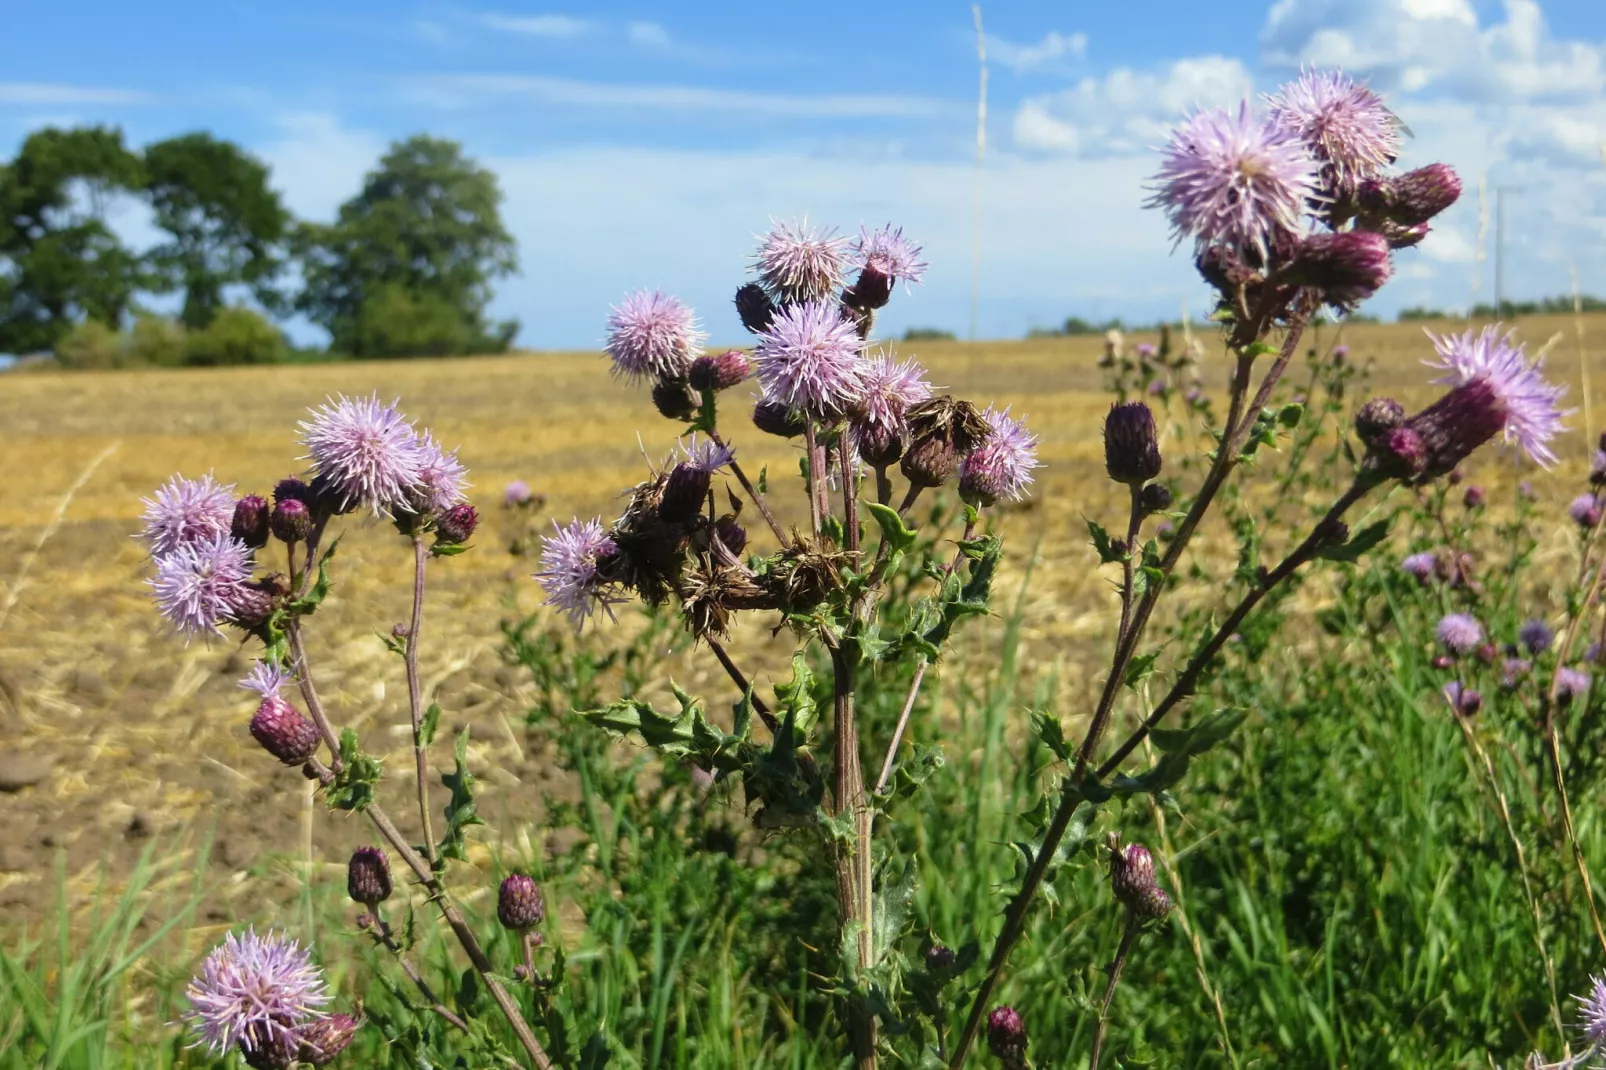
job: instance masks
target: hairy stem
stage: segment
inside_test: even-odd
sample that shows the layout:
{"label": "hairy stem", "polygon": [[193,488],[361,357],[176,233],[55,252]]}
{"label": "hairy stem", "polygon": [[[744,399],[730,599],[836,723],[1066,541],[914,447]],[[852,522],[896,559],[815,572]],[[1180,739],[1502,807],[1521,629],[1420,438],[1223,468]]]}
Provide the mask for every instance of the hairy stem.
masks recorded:
{"label": "hairy stem", "polygon": [[1096,1022],[1088,1070],[1098,1070],[1109,1019],[1109,1013],[1117,986],[1125,967],[1130,952],[1141,929],[1141,924],[1135,916],[1129,916],[1127,921],[1114,959],[1107,969],[1108,980]]}
{"label": "hairy stem", "polygon": [[1121,592],[1121,614],[1117,638],[1118,645],[1125,641],[1130,626],[1134,587],[1134,571],[1133,567],[1134,553],[1138,552],[1137,541],[1142,519],[1140,501],[1142,488],[1136,483],[1129,485],[1130,495],[1130,514],[1124,546],[1125,552],[1122,559],[1123,577]]}
{"label": "hairy stem", "polygon": [[[770,507],[765,497],[748,477],[738,462],[733,459],[730,463],[731,471],[761,514],[781,545],[786,546],[789,540]],[[711,430],[708,434],[717,447],[726,448],[727,444],[717,432]]]}
{"label": "hairy stem", "polygon": [[805,423],[805,442],[807,454],[807,488],[810,510],[811,532],[816,540],[821,536],[823,513],[820,490],[825,478],[823,459],[818,448],[815,424],[812,417],[807,417]]}
{"label": "hairy stem", "polygon": [[422,620],[428,553],[422,537],[415,533],[412,538],[414,551],[413,603],[405,650],[406,673],[415,765],[417,799],[423,833],[423,844],[431,867],[438,866],[437,849],[432,830],[431,810],[428,796],[429,790],[427,750],[423,736],[423,699],[418,667],[418,648]]}
{"label": "hairy stem", "polygon": [[[854,931],[859,969],[867,969],[872,963],[872,882],[870,840],[872,815],[866,803],[860,755],[854,696],[854,667],[849,655],[839,648],[831,650],[834,674],[834,709],[835,715],[833,791],[837,816],[851,815],[853,827],[852,845],[837,844],[835,863],[840,917],[843,933]],[[873,1012],[856,997],[849,997],[847,1009],[847,1027],[858,1070],[873,1070],[876,1066],[876,1023]]]}
{"label": "hairy stem", "polygon": [[404,950],[396,940],[388,922],[376,914],[373,932],[374,940],[394,954],[404,972],[430,1006],[432,1011],[463,1032],[470,1032],[467,1023],[453,1011],[444,1005],[427,981],[421,976],[414,965],[406,956]]}

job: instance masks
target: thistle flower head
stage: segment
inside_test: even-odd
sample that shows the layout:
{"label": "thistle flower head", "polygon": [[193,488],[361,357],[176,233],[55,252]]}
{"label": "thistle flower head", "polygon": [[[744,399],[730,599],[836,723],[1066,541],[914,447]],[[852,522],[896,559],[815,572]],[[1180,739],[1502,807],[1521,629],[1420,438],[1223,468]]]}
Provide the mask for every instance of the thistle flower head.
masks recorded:
{"label": "thistle flower head", "polygon": [[1104,426],[1104,443],[1107,474],[1114,482],[1140,485],[1157,477],[1161,473],[1163,460],[1159,447],[1157,431],[1152,412],[1145,403],[1136,401],[1114,404],[1107,415]]}
{"label": "thistle flower head", "polygon": [[757,375],[766,397],[801,409],[818,418],[834,418],[853,408],[863,395],[864,363],[860,354],[861,341],[853,324],[844,319],[836,304],[824,301],[811,301],[786,307],[777,312],[768,330],[762,333],[754,357]]}
{"label": "thistle flower head", "polygon": [[1003,1061],[1004,1065],[1012,1070],[1025,1066],[1025,1053],[1029,1044],[1029,1040],[1023,1018],[1015,1008],[1006,1005],[997,1007],[990,1012],[987,1021],[987,1037],[990,1050]]}
{"label": "thistle flower head", "polygon": [[1440,644],[1449,652],[1455,655],[1465,655],[1470,653],[1482,643],[1484,634],[1481,624],[1471,615],[1460,613],[1452,613],[1444,616],[1437,625],[1436,636]]}
{"label": "thistle flower head", "polygon": [[919,259],[921,247],[902,236],[902,228],[893,228],[890,224],[872,232],[861,227],[860,236],[853,242],[848,261],[861,272],[849,299],[861,308],[880,308],[886,304],[895,285],[901,280],[906,285],[920,282],[928,265]]}
{"label": "thistle flower head", "polygon": [[905,430],[904,418],[909,408],[932,397],[932,388],[921,365],[911,358],[899,362],[891,353],[883,351],[862,362],[862,387],[859,404],[854,415],[856,424],[901,433]]}
{"label": "thistle flower head", "polygon": [[694,312],[678,299],[657,291],[638,291],[630,294],[609,312],[606,346],[615,374],[634,380],[684,378],[706,337],[700,330]]}
{"label": "thistle flower head", "polygon": [[283,687],[294,681],[294,676],[276,662],[258,660],[246,676],[239,682],[238,687],[252,692],[264,699],[278,696]]}
{"label": "thistle flower head", "polygon": [[1401,125],[1376,92],[1338,71],[1305,70],[1296,81],[1285,84],[1277,94],[1266,98],[1269,122],[1298,136],[1318,159],[1331,167],[1335,193],[1341,196],[1353,193],[1360,181],[1374,177],[1397,158],[1401,143]]}
{"label": "thistle flower head", "polygon": [[286,936],[271,931],[261,938],[250,928],[243,934],[230,933],[209,955],[185,991],[192,1008],[184,1015],[198,1036],[198,1042],[220,1056],[238,1043],[249,1052],[293,1031],[300,1024],[323,1017],[322,1009],[330,1000],[322,970],[312,962],[308,952]]}
{"label": "thistle flower head", "polygon": [[1606,975],[1593,975],[1590,979],[1591,986],[1588,995],[1573,997],[1579,1005],[1579,1024],[1585,1038],[1592,1047],[1599,1048],[1606,1045]]}
{"label": "thistle flower head", "polygon": [[236,507],[232,485],[220,485],[208,474],[193,480],[175,475],[148,499],[141,499],[145,507],[140,535],[152,556],[160,558],[183,546],[231,531]]}
{"label": "thistle flower head", "polygon": [[1317,163],[1297,132],[1258,120],[1244,101],[1236,111],[1225,109],[1198,112],[1173,132],[1147,206],[1165,209],[1178,241],[1193,236],[1198,251],[1219,243],[1241,251],[1255,250],[1264,260],[1274,239],[1297,233],[1307,202],[1318,196]]}
{"label": "thistle flower head", "polygon": [[577,630],[583,627],[587,619],[599,606],[612,617],[611,606],[626,601],[614,593],[613,586],[599,575],[599,559],[617,553],[617,546],[598,520],[582,522],[575,519],[566,527],[554,523],[554,534],[543,539],[542,559],[543,569],[535,575],[548,595],[542,604],[554,606],[565,613]]}
{"label": "thistle flower head", "polygon": [[1476,334],[1470,330],[1458,335],[1429,335],[1439,358],[1426,363],[1447,373],[1434,382],[1460,388],[1480,381],[1488,384],[1504,416],[1504,439],[1519,446],[1535,462],[1546,468],[1557,459],[1549,447],[1550,440],[1563,429],[1562,418],[1572,410],[1561,410],[1558,405],[1567,387],[1548,382],[1542,374],[1542,359],[1530,362],[1522,345],[1514,341],[1511,332],[1502,333],[1498,326],[1486,327]]}
{"label": "thistle flower head", "polygon": [[1037,437],[1029,432],[1023,424],[1010,416],[1008,408],[1000,411],[990,407],[981,414],[993,430],[985,442],[960,463],[960,494],[968,501],[989,507],[999,500],[1018,501],[1025,497],[1027,487],[1033,482],[1032,470],[1042,466],[1037,459]]}
{"label": "thistle flower head", "polygon": [[735,457],[735,450],[727,445],[715,442],[712,438],[699,439],[694,433],[688,440],[681,440],[677,444],[684,457],[684,463],[698,470],[711,475],[731,464]]}
{"label": "thistle flower head", "polygon": [[777,223],[762,240],[755,258],[755,269],[765,289],[778,301],[790,303],[825,300],[842,285],[847,262],[847,241],[829,229],[811,229],[806,219],[793,223]]}
{"label": "thistle flower head", "polygon": [[509,482],[504,489],[504,505],[511,507],[524,506],[532,501],[534,494],[528,483],[523,480],[516,479]]}
{"label": "thistle flower head", "polygon": [[1590,675],[1580,670],[1567,667],[1563,667],[1556,672],[1556,700],[1564,705],[1586,694],[1590,685]]}
{"label": "thistle flower head", "polygon": [[1481,694],[1475,689],[1464,685],[1458,681],[1451,681],[1443,687],[1442,694],[1454,712],[1463,717],[1475,716],[1481,709],[1483,700]]}
{"label": "thistle flower head", "polygon": [[423,507],[422,511],[437,514],[443,513],[463,501],[467,470],[458,457],[458,449],[446,451],[427,429],[419,439],[421,461],[415,497]]}
{"label": "thistle flower head", "polygon": [[1549,648],[1554,639],[1554,630],[1543,620],[1533,619],[1523,623],[1519,629],[1518,635],[1520,643],[1533,655],[1541,654]]}
{"label": "thistle flower head", "polygon": [[313,411],[312,420],[301,422],[303,443],[318,475],[343,510],[364,506],[376,514],[409,509],[408,492],[420,482],[425,458],[411,423],[398,412],[396,400],[386,406],[374,395],[356,400],[342,396]]}
{"label": "thistle flower head", "polygon": [[522,931],[538,925],[546,918],[544,896],[538,884],[529,876],[515,873],[505,877],[499,888],[497,917],[503,926],[511,930]]}
{"label": "thistle flower head", "polygon": [[1438,561],[1437,554],[1430,551],[1424,551],[1407,556],[1401,561],[1401,570],[1424,583],[1436,573]]}
{"label": "thistle flower head", "polygon": [[1574,498],[1569,505],[1569,515],[1580,527],[1593,528],[1599,524],[1601,517],[1601,510],[1596,501],[1596,496],[1592,493],[1583,493]]}
{"label": "thistle flower head", "polygon": [[157,560],[156,575],[149,581],[158,610],[174,627],[187,636],[208,635],[216,632],[220,624],[229,619],[251,576],[251,551],[245,544],[231,537],[226,531],[181,545]]}

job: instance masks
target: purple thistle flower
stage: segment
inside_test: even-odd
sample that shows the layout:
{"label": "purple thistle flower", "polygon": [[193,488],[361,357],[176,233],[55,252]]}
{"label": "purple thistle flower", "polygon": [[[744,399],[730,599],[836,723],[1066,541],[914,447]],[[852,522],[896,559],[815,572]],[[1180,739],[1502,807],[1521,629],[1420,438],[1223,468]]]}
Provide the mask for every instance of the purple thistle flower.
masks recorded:
{"label": "purple thistle flower", "polygon": [[421,459],[418,481],[419,497],[425,511],[438,514],[443,513],[464,500],[464,488],[468,485],[466,481],[467,469],[459,460],[457,450],[446,451],[434,438],[431,432],[425,431],[419,440]]}
{"label": "purple thistle flower", "polygon": [[686,464],[704,473],[711,475],[731,464],[735,457],[735,452],[732,447],[717,443],[710,438],[700,440],[694,433],[688,441],[684,440],[678,443]]}
{"label": "purple thistle flower", "polygon": [[612,617],[611,605],[627,601],[613,593],[612,585],[599,575],[599,559],[617,552],[617,546],[598,520],[582,522],[575,518],[567,528],[554,523],[555,534],[543,538],[542,562],[545,567],[535,575],[548,595],[542,604],[554,606],[565,613],[578,631],[588,618],[599,606]]}
{"label": "purple thistle flower", "polygon": [[283,688],[294,681],[294,674],[287,672],[279,663],[259,660],[254,665],[246,677],[239,682],[238,687],[252,692],[264,699],[277,697]]}
{"label": "purple thistle flower", "polygon": [[694,312],[677,298],[655,291],[636,291],[610,310],[606,349],[613,362],[613,373],[633,380],[684,378],[706,337],[699,329]]}
{"label": "purple thistle flower", "polygon": [[182,545],[157,561],[156,575],[149,581],[159,612],[185,636],[208,635],[216,632],[220,624],[230,618],[251,576],[251,550],[225,532]]}
{"label": "purple thistle flower", "polygon": [[1297,233],[1307,202],[1318,196],[1317,164],[1298,133],[1257,120],[1244,101],[1235,113],[1227,109],[1198,112],[1173,132],[1147,206],[1164,208],[1171,221],[1177,241],[1192,235],[1199,251],[1219,242],[1240,251],[1255,250],[1264,260],[1274,238]]}
{"label": "purple thistle flower", "polygon": [[981,414],[992,429],[992,433],[981,446],[963,460],[960,470],[960,493],[967,499],[989,506],[1000,500],[1018,501],[1025,497],[1026,489],[1033,481],[1032,470],[1042,466],[1037,457],[1037,437],[1027,431],[1024,424],[1010,417],[1008,407],[1001,412],[990,407]]}
{"label": "purple thistle flower", "polygon": [[1465,655],[1471,652],[1483,641],[1484,633],[1481,624],[1469,614],[1453,613],[1443,617],[1436,628],[1437,640],[1451,653],[1457,655]]}
{"label": "purple thistle flower", "polygon": [[871,232],[861,226],[860,236],[852,243],[847,264],[862,271],[871,272],[887,280],[888,287],[900,281],[907,285],[920,283],[929,265],[920,259],[921,247],[903,236],[902,228],[894,228],[889,224]]}
{"label": "purple thistle flower", "polygon": [[805,219],[796,223],[777,223],[763,239],[755,258],[755,269],[763,285],[776,300],[788,302],[808,302],[826,299],[841,285],[848,262],[846,240],[830,230],[811,230]]}
{"label": "purple thistle flower", "polygon": [[1439,360],[1425,362],[1448,373],[1433,382],[1459,388],[1481,380],[1489,385],[1504,414],[1504,438],[1509,443],[1515,443],[1543,468],[1557,460],[1547,443],[1564,428],[1561,419],[1573,410],[1559,410],[1558,403],[1566,391],[1565,385],[1550,384],[1542,375],[1542,359],[1530,363],[1522,345],[1512,341],[1512,331],[1502,334],[1498,326],[1488,326],[1475,335],[1471,330],[1458,335],[1434,335],[1428,332]]}
{"label": "purple thistle flower", "polygon": [[184,1015],[200,1038],[196,1041],[221,1056],[237,1043],[251,1052],[283,1035],[294,1035],[295,1026],[324,1017],[323,1008],[330,1000],[322,970],[312,962],[308,952],[282,934],[271,932],[260,938],[250,928],[243,936],[230,933],[206,958],[199,973],[190,982],[185,992],[192,1008]]}
{"label": "purple thistle flower", "polygon": [[231,531],[236,504],[233,495],[233,485],[222,486],[209,474],[194,480],[175,475],[148,499],[141,499],[146,508],[143,515],[144,525],[140,534],[153,557],[161,557],[182,546]]}
{"label": "purple thistle flower", "polygon": [[1421,581],[1426,583],[1436,572],[1438,559],[1436,553],[1429,551],[1412,554],[1403,559],[1400,566],[1403,571]]}
{"label": "purple thistle flower", "polygon": [[1591,987],[1588,996],[1573,996],[1579,1005],[1579,1014],[1580,1024],[1585,1038],[1596,1050],[1606,1045],[1606,976],[1597,976],[1590,977]]}
{"label": "purple thistle flower", "polygon": [[1401,143],[1400,122],[1375,92],[1338,71],[1306,70],[1296,80],[1283,86],[1276,95],[1266,97],[1269,121],[1299,136],[1319,160],[1331,166],[1336,195],[1352,195],[1362,180],[1376,176],[1397,158]]}
{"label": "purple thistle flower", "polygon": [[1509,657],[1503,660],[1501,683],[1505,689],[1515,689],[1532,669],[1532,662],[1525,658]]}
{"label": "purple thistle flower", "polygon": [[1141,360],[1149,360],[1154,358],[1158,352],[1155,344],[1144,342],[1136,345],[1135,350],[1136,356]]}
{"label": "purple thistle flower", "polygon": [[862,391],[855,416],[859,424],[901,434],[905,429],[904,417],[910,407],[931,398],[932,386],[926,378],[924,368],[913,359],[898,361],[889,353],[882,352],[862,362]]}
{"label": "purple thistle flower", "polygon": [[1533,655],[1539,655],[1549,648],[1554,639],[1554,630],[1544,620],[1535,619],[1524,622],[1519,629],[1518,635],[1520,643]]}
{"label": "purple thistle flower", "polygon": [[510,507],[522,506],[530,502],[534,496],[532,490],[527,482],[515,479],[507,484],[504,490],[504,503]]}
{"label": "purple thistle flower", "polygon": [[1476,714],[1482,707],[1482,695],[1476,690],[1466,686],[1458,681],[1452,681],[1444,685],[1442,694],[1451,707],[1457,714],[1470,717]]}
{"label": "purple thistle flower", "polygon": [[1564,667],[1556,672],[1556,698],[1559,703],[1565,705],[1573,700],[1586,694],[1590,685],[1590,677],[1588,673],[1576,669]]}
{"label": "purple thistle flower", "polygon": [[1569,505],[1569,514],[1576,524],[1591,529],[1599,524],[1601,517],[1601,509],[1596,503],[1595,495],[1591,493],[1586,493],[1575,497]]}
{"label": "purple thistle flower", "polygon": [[863,395],[865,363],[860,354],[861,341],[853,324],[844,319],[835,303],[814,301],[785,307],[777,312],[768,330],[762,333],[754,357],[758,378],[766,396],[805,411],[818,418],[833,418],[853,408]]}
{"label": "purple thistle flower", "polygon": [[420,482],[425,456],[411,423],[397,411],[398,400],[384,406],[375,395],[358,400],[342,396],[313,411],[312,420],[301,422],[302,441],[316,470],[346,510],[364,505],[376,514],[409,509],[408,492]]}

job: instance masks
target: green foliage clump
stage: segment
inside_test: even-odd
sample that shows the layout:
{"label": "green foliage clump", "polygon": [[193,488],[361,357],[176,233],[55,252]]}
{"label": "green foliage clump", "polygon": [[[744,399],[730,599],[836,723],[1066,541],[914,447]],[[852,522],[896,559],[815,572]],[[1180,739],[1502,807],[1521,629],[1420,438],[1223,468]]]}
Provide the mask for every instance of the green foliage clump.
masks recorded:
{"label": "green foliage clump", "polygon": [[287,357],[288,346],[283,333],[260,313],[247,307],[231,306],[219,311],[207,326],[188,335],[184,350],[184,363],[200,366],[279,363]]}

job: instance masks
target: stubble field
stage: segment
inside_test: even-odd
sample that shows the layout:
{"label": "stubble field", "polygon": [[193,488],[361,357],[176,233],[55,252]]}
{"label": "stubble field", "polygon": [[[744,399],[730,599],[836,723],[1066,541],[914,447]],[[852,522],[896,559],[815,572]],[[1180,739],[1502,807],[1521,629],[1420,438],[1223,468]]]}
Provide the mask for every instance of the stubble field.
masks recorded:
{"label": "stubble field", "polygon": [[[295,422],[327,395],[377,392],[462,451],[484,519],[474,552],[433,565],[422,652],[424,683],[444,707],[443,729],[472,726],[471,766],[485,777],[485,842],[527,836],[549,781],[521,731],[529,685],[499,659],[500,622],[534,611],[540,600],[530,561],[507,550],[516,525],[613,512],[620,493],[670,450],[677,427],[655,414],[644,392],[614,381],[596,353],[555,353],[458,360],[92,374],[26,373],[0,376],[0,446],[6,459],[0,518],[0,780],[16,790],[0,793],[0,913],[7,925],[45,909],[54,898],[53,860],[64,859],[68,891],[81,903],[105,872],[112,884],[152,841],[170,857],[165,879],[177,883],[187,856],[212,837],[211,921],[220,922],[293,894],[304,864],[328,866],[333,877],[363,828],[313,806],[301,780],[267,761],[245,731],[253,701],[235,686],[250,658],[227,640],[187,645],[163,631],[145,595],[146,559],[134,538],[142,497],[173,473],[204,473],[259,493],[299,467]],[[900,344],[928,364],[933,381],[976,401],[1011,405],[1042,438],[1038,496],[1006,521],[1013,551],[1004,590],[1022,593],[1025,671],[1054,683],[1063,717],[1072,720],[1104,654],[1113,595],[1088,546],[1082,516],[1114,518],[1118,503],[1101,469],[1100,419],[1108,404],[1097,336],[1024,342]],[[386,524],[359,521],[342,542],[336,594],[315,619],[315,670],[326,697],[386,763],[393,790],[409,793],[405,697],[398,666],[375,636],[402,618],[411,558]],[[1431,352],[1417,324],[1327,328],[1314,341],[1323,350],[1341,339],[1355,361],[1373,362],[1372,389],[1410,403],[1430,396],[1420,360]],[[1536,317],[1518,326],[1532,348],[1548,344],[1552,374],[1572,382],[1571,403],[1581,405],[1581,373],[1606,383],[1606,317]],[[781,481],[797,467],[793,447],[750,429],[738,411],[749,391],[727,394],[725,424],[744,463]],[[1489,452],[1473,475],[1485,484],[1576,480],[1593,446],[1580,432],[1565,439],[1561,469],[1538,475]],[[730,686],[706,652],[692,652],[670,663],[679,682],[713,696]],[[547,500],[533,516],[501,508],[502,487],[518,477]],[[759,628],[741,634],[744,655],[761,668],[783,654]],[[1206,391],[1220,392],[1227,363],[1209,340],[1197,372]],[[1565,549],[1565,518],[1556,517],[1554,552]],[[1018,584],[1029,561],[1032,583]]]}

